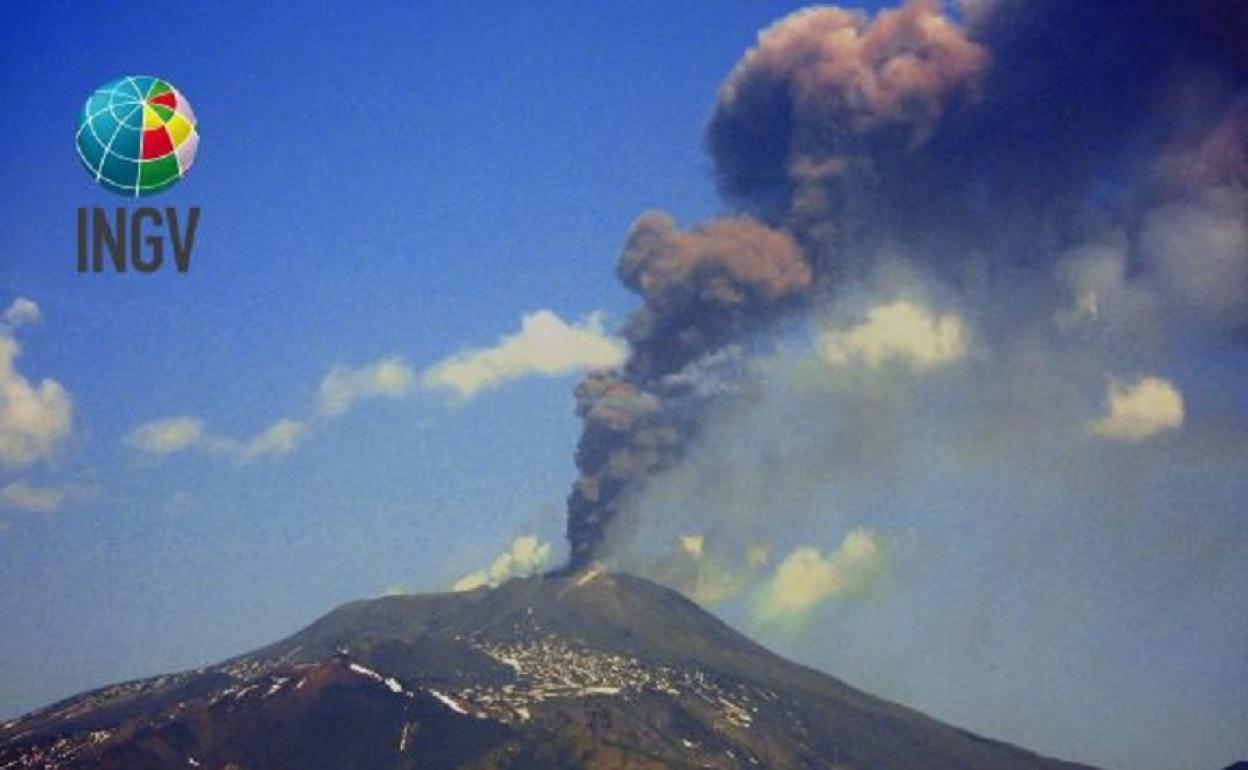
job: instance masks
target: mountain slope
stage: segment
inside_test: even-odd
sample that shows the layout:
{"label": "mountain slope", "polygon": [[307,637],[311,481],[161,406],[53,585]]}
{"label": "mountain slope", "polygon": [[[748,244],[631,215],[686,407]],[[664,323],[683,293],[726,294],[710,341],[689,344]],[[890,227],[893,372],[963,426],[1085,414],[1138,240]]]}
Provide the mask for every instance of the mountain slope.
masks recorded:
{"label": "mountain slope", "polygon": [[873,697],[824,674],[790,663],[757,645],[675,592],[633,576],[592,571],[575,575],[534,577],[466,593],[393,597],[345,604],[285,640],[210,668],[109,687],[77,696],[0,727],[0,768],[120,768],[339,769],[460,768],[464,770],[590,768],[817,768],[845,770],[1075,770],[1081,766],[1052,760],[939,723],[917,712]]}

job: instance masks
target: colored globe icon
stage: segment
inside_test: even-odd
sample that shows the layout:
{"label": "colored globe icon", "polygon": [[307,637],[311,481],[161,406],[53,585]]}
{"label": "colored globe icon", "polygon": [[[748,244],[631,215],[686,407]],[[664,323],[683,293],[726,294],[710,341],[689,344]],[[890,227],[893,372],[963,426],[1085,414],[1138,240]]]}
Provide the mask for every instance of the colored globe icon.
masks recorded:
{"label": "colored globe icon", "polygon": [[149,195],[169,188],[186,175],[194,160],[199,141],[195,115],[184,95],[164,79],[146,76],[123,76],[106,83],[94,91],[85,103],[76,134],[76,144],[79,156],[94,180],[102,186],[117,193],[135,197]]}

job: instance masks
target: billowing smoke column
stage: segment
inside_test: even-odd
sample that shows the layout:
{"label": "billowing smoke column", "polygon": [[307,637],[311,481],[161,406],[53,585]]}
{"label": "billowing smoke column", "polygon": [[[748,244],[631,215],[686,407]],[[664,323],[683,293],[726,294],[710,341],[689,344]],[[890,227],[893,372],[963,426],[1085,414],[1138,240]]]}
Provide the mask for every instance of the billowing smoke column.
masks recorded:
{"label": "billowing smoke column", "polygon": [[706,406],[680,376],[682,371],[793,304],[810,289],[813,274],[800,249],[790,236],[748,217],[716,220],[687,233],[679,232],[668,216],[653,212],[642,216],[634,225],[619,260],[618,273],[624,284],[644,297],[644,306],[630,319],[624,331],[633,353],[621,371],[592,375],[577,387],[578,412],[586,424],[575,456],[580,474],[569,500],[568,533],[571,545],[571,568],[578,568],[593,558],[607,528],[630,493],[647,478],[675,463],[695,429]]}
{"label": "billowing smoke column", "polygon": [[591,375],[577,387],[578,413],[585,422],[576,457],[579,474],[569,500],[570,570],[599,557],[613,522],[650,479],[677,463],[715,408],[735,396],[732,388],[698,387],[702,372],[778,319],[829,295],[840,281],[862,276],[880,246],[899,243],[934,262],[972,248],[1016,266],[1057,252],[1063,229],[1093,194],[1122,209],[1217,180],[1244,184],[1248,118],[1248,5],[1220,0],[974,0],[960,6],[964,24],[951,19],[934,1],[917,0],[874,16],[827,6],[802,10],[767,28],[722,84],[705,136],[720,193],[739,214],[681,231],[664,213],[646,213],[634,224],[618,260],[618,277],[644,301],[623,330],[633,353],[621,370]]}
{"label": "billowing smoke column", "polygon": [[[987,56],[930,5],[916,3],[868,22],[865,16],[836,9],[817,9],[796,14],[768,31],[723,85],[708,137],[721,187],[730,199],[747,196],[753,201],[774,200],[778,208],[755,206],[758,215],[718,219],[682,233],[664,213],[648,212],[635,223],[619,258],[618,278],[645,301],[624,329],[633,355],[621,371],[592,375],[577,387],[578,412],[586,425],[577,449],[578,478],[569,501],[570,568],[577,569],[594,557],[613,519],[645,480],[676,463],[718,396],[695,390],[681,373],[805,302],[829,274],[830,259],[818,251],[833,248],[837,203],[828,192],[828,178],[849,173],[856,147],[877,134],[893,134],[904,147],[921,144],[944,108],[946,91],[972,94]],[[839,137],[824,136],[816,129],[823,124],[838,126]]]}
{"label": "billowing smoke column", "polygon": [[872,192],[878,183],[880,157],[912,155],[928,142],[943,116],[978,100],[989,57],[984,47],[966,37],[964,30],[939,13],[935,3],[913,2],[898,10],[886,11],[869,21],[862,13],[830,7],[811,8],[791,15],[763,33],[757,46],[746,54],[722,86],[706,135],[720,190],[727,199],[760,212],[765,218],[779,222],[798,236],[823,273],[828,273],[850,234],[843,231],[866,217],[853,209],[874,204]]}

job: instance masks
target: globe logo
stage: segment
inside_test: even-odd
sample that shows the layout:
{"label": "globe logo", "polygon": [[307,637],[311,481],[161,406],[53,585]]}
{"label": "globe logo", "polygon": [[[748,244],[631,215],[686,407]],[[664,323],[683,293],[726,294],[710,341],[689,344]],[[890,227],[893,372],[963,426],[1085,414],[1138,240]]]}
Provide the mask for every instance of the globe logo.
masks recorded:
{"label": "globe logo", "polygon": [[136,197],[152,194],[171,187],[187,173],[193,162],[199,142],[195,116],[185,96],[165,80],[147,76],[123,76],[106,83],[94,91],[84,105],[76,135],[78,153],[87,170],[98,184],[119,194]]}

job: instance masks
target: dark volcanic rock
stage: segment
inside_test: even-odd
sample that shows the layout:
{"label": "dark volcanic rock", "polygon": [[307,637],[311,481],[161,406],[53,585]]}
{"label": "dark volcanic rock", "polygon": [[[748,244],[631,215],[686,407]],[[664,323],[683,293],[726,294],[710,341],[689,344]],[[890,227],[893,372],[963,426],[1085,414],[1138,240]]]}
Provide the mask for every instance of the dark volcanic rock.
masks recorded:
{"label": "dark volcanic rock", "polygon": [[125,770],[195,767],[217,770],[325,770],[639,768],[799,768],[838,770],[1077,770],[1083,766],[1052,760],[959,730],[775,656],[672,591],[632,576],[591,571],[577,575],[535,577],[467,593],[382,598],[343,605],[288,639],[214,667],[104,688],[63,701],[0,727],[0,768],[99,768]]}

